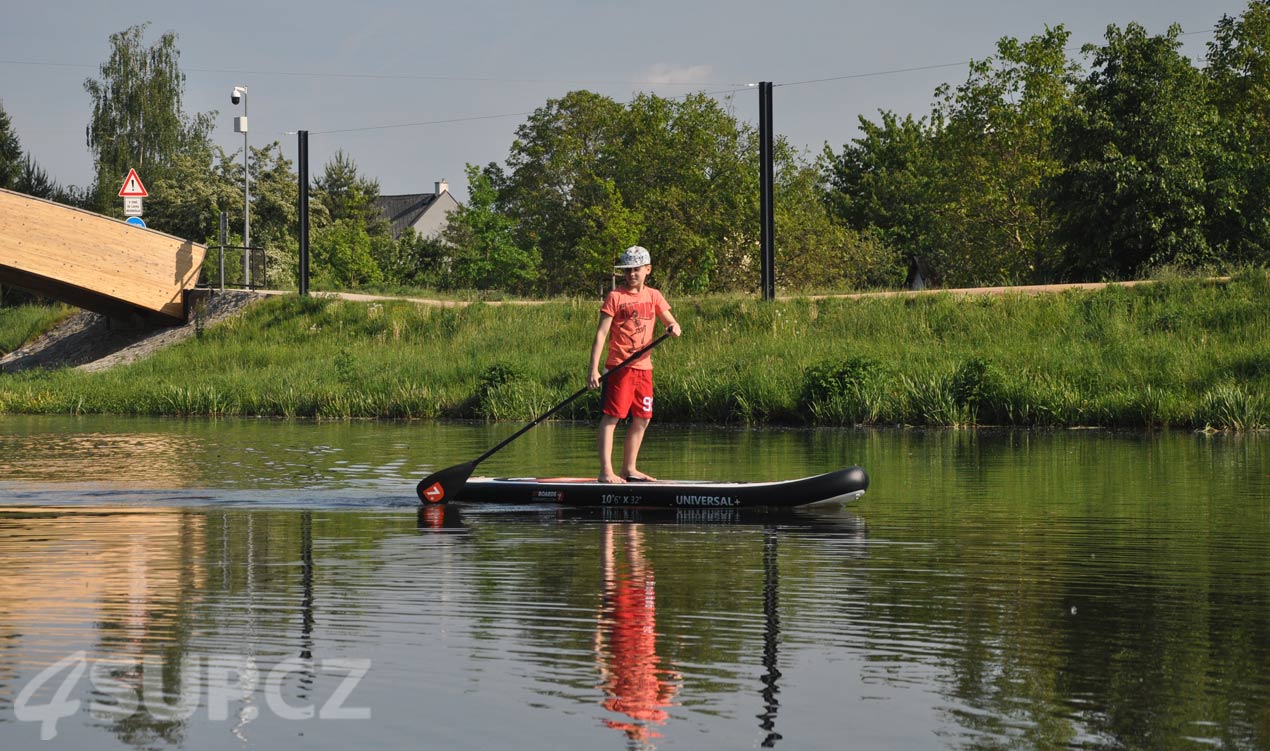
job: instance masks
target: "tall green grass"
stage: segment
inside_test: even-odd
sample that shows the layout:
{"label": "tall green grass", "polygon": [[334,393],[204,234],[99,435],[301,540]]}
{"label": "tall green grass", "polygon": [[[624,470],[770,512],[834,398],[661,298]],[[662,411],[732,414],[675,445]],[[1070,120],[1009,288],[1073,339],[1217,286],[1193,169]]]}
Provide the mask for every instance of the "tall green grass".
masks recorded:
{"label": "tall green grass", "polygon": [[[1077,426],[1251,430],[1270,426],[1270,273],[1255,269],[1223,283],[1178,279],[1151,285],[1035,296],[961,297],[945,294],[901,298],[800,300],[775,303],[737,297],[671,300],[687,334],[655,350],[658,421],[772,425]],[[251,415],[329,418],[467,418],[525,421],[548,409],[582,386],[598,311],[596,300],[555,301],[537,306],[476,304],[463,308],[424,307],[405,302],[355,303],[323,298],[271,298],[192,340],[141,362],[97,374],[63,371],[0,376],[0,411],[174,415]],[[598,396],[590,393],[560,413],[563,418],[589,419],[597,413]]]}
{"label": "tall green grass", "polygon": [[15,307],[0,308],[0,356],[7,354],[49,330],[59,322],[72,314],[73,309],[63,306],[24,305]]}

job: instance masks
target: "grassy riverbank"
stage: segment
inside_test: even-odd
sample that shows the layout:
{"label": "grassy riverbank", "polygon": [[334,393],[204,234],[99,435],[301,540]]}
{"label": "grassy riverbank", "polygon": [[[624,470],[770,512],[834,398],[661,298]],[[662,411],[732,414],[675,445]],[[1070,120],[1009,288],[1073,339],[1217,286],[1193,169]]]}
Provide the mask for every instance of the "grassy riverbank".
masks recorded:
{"label": "grassy riverbank", "polygon": [[[659,421],[828,426],[850,424],[1076,426],[1262,429],[1270,423],[1270,272],[1250,270],[1224,283],[1191,280],[1030,297],[1018,295],[970,297],[947,295],[855,300],[800,300],[766,304],[750,298],[672,299],[687,336],[663,344],[656,353]],[[400,302],[370,303],[288,297],[261,302],[242,316],[138,363],[94,374],[70,370],[0,375],[0,412],[418,418],[451,416],[526,421],[575,391],[582,383],[599,303],[589,300],[526,306],[476,304],[465,308],[435,308]],[[590,419],[597,411],[594,393],[561,414],[564,418]]]}
{"label": "grassy riverbank", "polygon": [[63,306],[41,306],[29,305],[11,308],[0,308],[0,357],[9,353],[48,330],[73,313],[73,309]]}

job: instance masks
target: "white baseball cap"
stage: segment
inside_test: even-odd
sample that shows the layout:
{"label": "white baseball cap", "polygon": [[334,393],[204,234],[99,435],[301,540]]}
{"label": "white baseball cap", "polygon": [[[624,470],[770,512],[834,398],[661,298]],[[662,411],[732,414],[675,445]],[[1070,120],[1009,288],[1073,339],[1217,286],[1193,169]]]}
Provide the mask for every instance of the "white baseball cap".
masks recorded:
{"label": "white baseball cap", "polygon": [[651,257],[649,252],[646,248],[637,245],[627,248],[615,264],[615,268],[623,269],[626,268],[636,268],[651,264]]}

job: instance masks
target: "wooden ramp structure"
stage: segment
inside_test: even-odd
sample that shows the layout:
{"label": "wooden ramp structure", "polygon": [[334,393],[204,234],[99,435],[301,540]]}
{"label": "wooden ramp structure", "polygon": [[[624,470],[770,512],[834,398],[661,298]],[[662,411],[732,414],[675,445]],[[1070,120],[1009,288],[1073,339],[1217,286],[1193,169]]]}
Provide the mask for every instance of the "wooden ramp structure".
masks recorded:
{"label": "wooden ramp structure", "polygon": [[112,317],[126,319],[140,317],[171,325],[186,321],[185,292],[195,287],[207,250],[205,246],[94,213],[0,189],[0,284],[10,285]]}

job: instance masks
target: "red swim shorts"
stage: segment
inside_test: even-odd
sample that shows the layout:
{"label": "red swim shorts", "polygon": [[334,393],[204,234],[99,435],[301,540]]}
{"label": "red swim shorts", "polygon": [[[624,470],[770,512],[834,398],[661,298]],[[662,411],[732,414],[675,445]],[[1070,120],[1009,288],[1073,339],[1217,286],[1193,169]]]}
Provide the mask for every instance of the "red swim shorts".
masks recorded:
{"label": "red swim shorts", "polygon": [[629,412],[630,416],[647,419],[652,417],[653,395],[653,377],[651,369],[636,369],[627,367],[614,373],[605,379],[602,399],[603,403],[602,412],[607,415],[621,419],[626,417]]}

